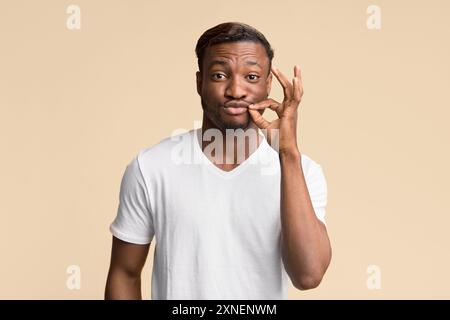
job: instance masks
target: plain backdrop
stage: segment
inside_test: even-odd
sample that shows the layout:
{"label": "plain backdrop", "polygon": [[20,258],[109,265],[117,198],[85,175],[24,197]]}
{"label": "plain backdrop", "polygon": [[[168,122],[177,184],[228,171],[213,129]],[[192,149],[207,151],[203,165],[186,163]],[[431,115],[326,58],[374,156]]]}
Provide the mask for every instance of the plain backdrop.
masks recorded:
{"label": "plain backdrop", "polygon": [[[139,151],[155,144],[179,128],[191,129],[202,116],[200,101],[195,88],[196,59],[194,50],[197,39],[207,29],[225,21],[238,21],[250,24],[263,32],[275,50],[274,65],[291,78],[295,63],[301,66],[305,93],[300,108],[298,136],[300,150],[322,165],[328,182],[327,224],[333,247],[333,261],[319,289],[303,292],[290,288],[289,299],[450,298],[450,258],[449,149],[450,23],[448,19],[450,1],[377,0],[303,1],[230,0],[226,1],[105,1],[31,1],[5,0],[0,2],[0,253],[0,299],[102,299],[110,259],[111,237],[108,228],[116,213],[120,181],[126,166]],[[73,3],[81,9],[81,30],[67,29],[67,7]],[[67,268],[72,265],[80,266],[82,288],[72,291],[67,286]],[[142,286],[144,298],[150,298],[151,272],[154,248],[152,244],[143,276]],[[366,24],[370,4],[381,8],[381,30],[369,30]],[[381,288],[371,289],[366,285],[373,265],[379,268]],[[282,88],[274,80],[271,98],[282,100]]]}

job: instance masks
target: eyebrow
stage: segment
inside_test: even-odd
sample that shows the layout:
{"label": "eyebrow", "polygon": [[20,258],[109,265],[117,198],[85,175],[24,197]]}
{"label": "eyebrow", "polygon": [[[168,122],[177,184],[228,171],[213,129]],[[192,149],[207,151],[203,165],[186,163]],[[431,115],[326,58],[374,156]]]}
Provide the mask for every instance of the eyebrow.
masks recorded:
{"label": "eyebrow", "polygon": [[261,65],[256,61],[250,60],[248,61],[246,61],[246,65],[255,65],[262,69]]}
{"label": "eyebrow", "polygon": [[[227,61],[223,60],[214,60],[209,64],[209,68],[217,64],[224,66],[228,66],[230,64]],[[244,63],[247,65],[255,65],[262,69],[263,69],[260,64],[256,61],[252,60],[248,60]]]}

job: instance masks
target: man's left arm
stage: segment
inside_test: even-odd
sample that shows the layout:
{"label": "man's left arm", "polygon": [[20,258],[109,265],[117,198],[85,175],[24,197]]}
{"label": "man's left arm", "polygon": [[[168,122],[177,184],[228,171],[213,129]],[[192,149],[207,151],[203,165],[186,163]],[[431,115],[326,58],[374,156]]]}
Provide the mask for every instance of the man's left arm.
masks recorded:
{"label": "man's left arm", "polygon": [[297,150],[285,151],[279,154],[281,170],[281,198],[280,209],[281,219],[281,245],[282,257],[285,268],[295,287],[301,290],[311,289],[317,287],[320,283],[328,267],[331,260],[331,247],[326,228],[322,221],[317,218],[312,203],[308,190],[301,162],[301,153]]}
{"label": "man's left arm", "polygon": [[[316,216],[307,186],[301,163],[301,155],[297,142],[297,130],[298,110],[303,94],[300,67],[294,66],[294,76],[292,83],[276,68],[272,67],[272,72],[283,88],[284,98],[281,104],[273,99],[268,99],[249,106],[249,112],[255,124],[261,129],[265,129],[267,139],[272,146],[275,138],[279,154],[281,170],[281,192],[280,196],[282,257],[285,268],[295,287],[301,290],[311,289],[318,286],[331,260],[331,247],[325,226]],[[277,113],[278,118],[270,122],[265,119],[262,114],[265,108],[269,108]]]}

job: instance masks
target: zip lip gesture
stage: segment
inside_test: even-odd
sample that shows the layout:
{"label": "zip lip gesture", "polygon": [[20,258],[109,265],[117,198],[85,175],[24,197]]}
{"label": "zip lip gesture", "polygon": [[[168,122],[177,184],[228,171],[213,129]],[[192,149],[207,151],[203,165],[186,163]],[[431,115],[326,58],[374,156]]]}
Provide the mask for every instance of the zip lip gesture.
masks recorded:
{"label": "zip lip gesture", "polygon": [[[303,90],[300,67],[296,64],[294,67],[294,77],[291,83],[281,71],[275,67],[271,67],[271,71],[283,88],[284,98],[281,103],[271,98],[262,101],[249,106],[249,112],[255,124],[261,129],[266,129],[262,132],[268,131],[264,134],[271,145],[277,144],[278,148],[277,152],[294,151],[298,152],[297,139],[297,129],[298,109],[304,91]],[[278,118],[269,123],[261,114],[262,110],[267,108],[272,110],[277,113]],[[272,139],[279,139],[278,143]]]}

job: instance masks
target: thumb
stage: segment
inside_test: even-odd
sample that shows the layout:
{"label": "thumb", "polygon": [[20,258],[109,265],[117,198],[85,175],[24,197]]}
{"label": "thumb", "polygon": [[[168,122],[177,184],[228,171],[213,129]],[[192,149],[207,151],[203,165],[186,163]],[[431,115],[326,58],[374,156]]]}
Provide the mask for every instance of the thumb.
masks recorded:
{"label": "thumb", "polygon": [[253,121],[259,129],[265,129],[270,126],[270,122],[269,122],[265,119],[263,117],[257,110],[248,109],[248,110]]}

